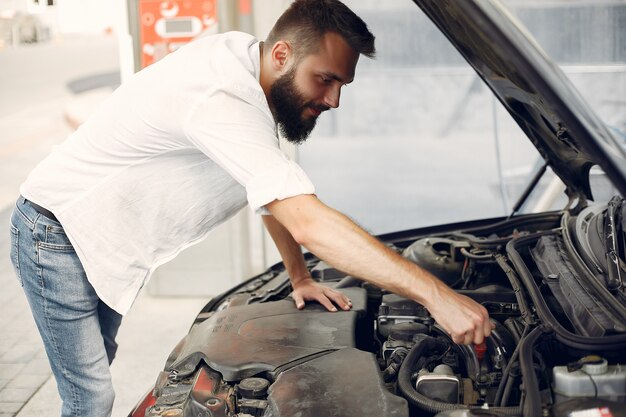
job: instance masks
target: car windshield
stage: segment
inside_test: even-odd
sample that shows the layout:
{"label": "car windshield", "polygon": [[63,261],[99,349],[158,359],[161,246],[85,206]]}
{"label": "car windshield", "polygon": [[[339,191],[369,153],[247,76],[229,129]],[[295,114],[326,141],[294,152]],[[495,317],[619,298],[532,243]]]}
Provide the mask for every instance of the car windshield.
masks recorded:
{"label": "car windshield", "polygon": [[[408,0],[376,1],[353,0],[345,2],[363,17],[377,37],[377,56],[376,60],[360,59],[354,83],[343,88],[340,108],[323,115],[311,139],[296,151],[298,159],[314,182],[319,198],[349,215],[373,233],[383,233],[427,225],[508,215],[535,173],[542,169],[543,159],[512,118],[472,69],[419,8]],[[623,140],[626,127],[624,92],[626,88],[626,30],[619,22],[626,18],[626,4],[622,1],[591,2],[539,1],[509,1],[503,2],[528,29],[549,56],[555,59],[591,107],[608,126],[614,137]],[[567,203],[562,184],[548,168],[523,210],[532,211],[563,208]],[[607,201],[617,192],[599,168],[593,167],[590,180],[595,201]],[[544,199],[546,190],[558,190]]]}

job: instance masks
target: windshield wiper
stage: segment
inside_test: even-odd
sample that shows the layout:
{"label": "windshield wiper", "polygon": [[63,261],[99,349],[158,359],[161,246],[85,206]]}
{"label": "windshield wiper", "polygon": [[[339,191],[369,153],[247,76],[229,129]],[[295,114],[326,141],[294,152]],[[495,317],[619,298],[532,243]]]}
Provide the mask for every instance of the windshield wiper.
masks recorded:
{"label": "windshield wiper", "polygon": [[604,234],[606,245],[606,258],[608,274],[607,287],[610,291],[616,291],[622,288],[623,285],[619,254],[620,250],[619,240],[622,236],[622,207],[623,199],[618,196],[614,196],[609,202],[607,206],[607,211],[605,223]]}

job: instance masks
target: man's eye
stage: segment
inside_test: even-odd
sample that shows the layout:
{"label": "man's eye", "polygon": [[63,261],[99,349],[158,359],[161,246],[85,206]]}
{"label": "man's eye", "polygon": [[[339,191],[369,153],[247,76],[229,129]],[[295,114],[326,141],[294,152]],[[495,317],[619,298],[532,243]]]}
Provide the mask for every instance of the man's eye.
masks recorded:
{"label": "man's eye", "polygon": [[320,78],[323,83],[327,84],[331,82],[332,80],[332,79],[327,77],[321,76]]}

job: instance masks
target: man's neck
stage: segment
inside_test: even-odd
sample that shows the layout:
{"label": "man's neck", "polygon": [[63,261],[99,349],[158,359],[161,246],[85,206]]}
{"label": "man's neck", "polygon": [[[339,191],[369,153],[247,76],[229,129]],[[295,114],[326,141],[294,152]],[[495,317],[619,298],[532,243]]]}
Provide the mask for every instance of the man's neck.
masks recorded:
{"label": "man's neck", "polygon": [[272,83],[271,75],[271,69],[266,66],[270,64],[268,59],[264,55],[264,41],[259,42],[260,64],[260,70],[259,81],[269,104],[270,101],[270,91]]}

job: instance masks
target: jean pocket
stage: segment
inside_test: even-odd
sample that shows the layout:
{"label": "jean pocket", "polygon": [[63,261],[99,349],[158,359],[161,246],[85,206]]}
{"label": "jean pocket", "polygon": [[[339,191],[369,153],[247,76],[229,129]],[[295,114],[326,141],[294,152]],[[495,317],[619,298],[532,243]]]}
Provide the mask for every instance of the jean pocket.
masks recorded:
{"label": "jean pocket", "polygon": [[64,229],[60,226],[50,225],[45,225],[45,235],[43,240],[38,243],[39,249],[45,249],[62,252],[74,252],[74,249],[69,239],[65,233]]}
{"label": "jean pocket", "polygon": [[11,262],[13,265],[16,275],[21,286],[23,286],[23,283],[21,275],[19,260],[19,229],[12,224],[10,224],[10,237],[11,241],[10,256]]}

